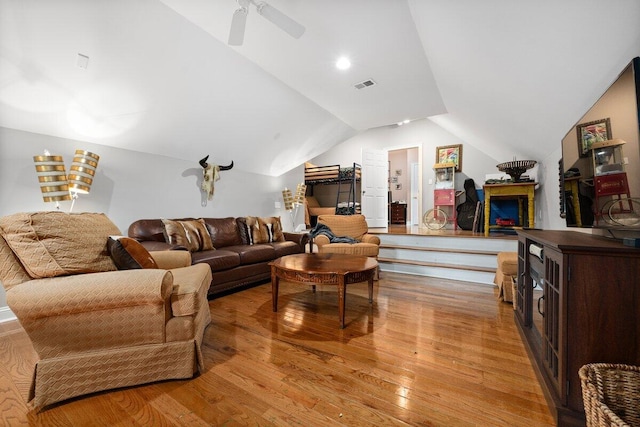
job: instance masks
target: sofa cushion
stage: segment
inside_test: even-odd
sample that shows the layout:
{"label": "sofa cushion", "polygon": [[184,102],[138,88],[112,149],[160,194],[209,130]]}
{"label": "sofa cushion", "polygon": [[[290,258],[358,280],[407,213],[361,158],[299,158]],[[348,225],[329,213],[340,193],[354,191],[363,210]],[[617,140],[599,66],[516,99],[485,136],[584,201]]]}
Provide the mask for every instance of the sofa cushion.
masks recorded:
{"label": "sofa cushion", "polygon": [[67,213],[56,211],[49,212],[19,213],[0,218],[0,232],[25,269],[32,278],[41,278],[84,273],[115,271],[116,267],[107,251],[107,240],[109,236],[121,234],[117,227],[103,214],[95,213]]}
{"label": "sofa cushion", "polygon": [[353,244],[349,243],[331,243],[319,247],[319,253],[327,253],[346,254],[373,257],[377,257],[379,253],[379,245],[368,243],[357,243]]}
{"label": "sofa cushion", "polygon": [[123,236],[110,236],[108,240],[108,250],[116,266],[119,270],[123,270],[147,268],[158,268],[158,265],[149,252],[143,245],[134,239]]}
{"label": "sofa cushion", "polygon": [[141,219],[133,222],[128,229],[128,236],[139,241],[149,241],[166,242],[164,235],[164,225],[160,219]]}
{"label": "sofa cushion", "polygon": [[231,217],[225,218],[205,218],[205,222],[211,238],[213,246],[219,249],[228,246],[243,244],[238,226],[235,218]]}
{"label": "sofa cushion", "polygon": [[172,269],[171,272],[173,276],[173,287],[171,295],[171,307],[173,316],[188,316],[196,314],[203,301],[207,299],[207,293],[210,283],[210,277],[206,269],[204,264],[199,264],[187,267]]}
{"label": "sofa cushion", "polygon": [[187,248],[190,252],[194,252],[213,249],[212,241],[203,219],[189,220],[174,220],[162,219],[165,237],[167,243],[183,246]]}
{"label": "sofa cushion", "polygon": [[241,265],[240,256],[237,252],[231,251],[224,249],[197,252],[192,254],[192,260],[193,264],[200,263],[205,263],[209,265],[212,272],[221,271],[236,267]]}
{"label": "sofa cushion", "polygon": [[274,260],[276,257],[276,253],[274,247],[269,244],[255,244],[253,245],[241,245],[228,247],[224,250],[232,251],[236,253],[240,256],[240,264],[243,265],[256,263]]}

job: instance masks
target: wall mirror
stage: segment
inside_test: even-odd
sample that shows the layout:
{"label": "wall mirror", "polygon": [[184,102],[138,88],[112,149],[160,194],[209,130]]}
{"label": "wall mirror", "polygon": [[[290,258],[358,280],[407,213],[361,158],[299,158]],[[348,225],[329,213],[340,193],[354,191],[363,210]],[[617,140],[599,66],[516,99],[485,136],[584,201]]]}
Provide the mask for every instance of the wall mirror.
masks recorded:
{"label": "wall mirror", "polygon": [[607,90],[568,132],[562,141],[562,159],[559,165],[561,211],[567,222],[567,226],[599,228],[609,230],[640,230],[640,199],[628,201],[629,197],[640,198],[640,124],[639,120],[640,92],[640,58],[634,58]]}

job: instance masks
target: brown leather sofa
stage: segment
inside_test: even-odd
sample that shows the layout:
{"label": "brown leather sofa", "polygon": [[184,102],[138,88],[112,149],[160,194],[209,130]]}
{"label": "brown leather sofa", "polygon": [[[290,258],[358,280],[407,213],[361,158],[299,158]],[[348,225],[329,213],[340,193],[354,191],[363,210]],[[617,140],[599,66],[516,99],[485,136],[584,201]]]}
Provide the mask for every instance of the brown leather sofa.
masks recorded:
{"label": "brown leather sofa", "polygon": [[[247,230],[247,217],[203,218],[210,236],[214,249],[191,253],[193,264],[205,263],[210,266],[212,273],[212,280],[207,296],[212,297],[225,292],[248,285],[260,283],[270,279],[270,271],[269,262],[282,256],[304,252],[304,248],[308,238],[307,234],[290,233],[284,232],[284,241],[251,244],[251,239]],[[128,236],[140,241],[149,251],[170,250],[183,250],[187,248],[166,243],[162,219],[140,219],[131,224],[128,230]],[[191,220],[193,218],[184,218],[176,221]]]}

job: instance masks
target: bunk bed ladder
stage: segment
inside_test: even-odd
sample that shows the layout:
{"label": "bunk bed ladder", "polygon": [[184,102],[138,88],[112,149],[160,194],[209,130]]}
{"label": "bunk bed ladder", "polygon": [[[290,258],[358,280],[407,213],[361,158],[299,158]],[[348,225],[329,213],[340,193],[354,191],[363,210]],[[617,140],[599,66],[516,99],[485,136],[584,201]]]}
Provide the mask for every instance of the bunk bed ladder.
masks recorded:
{"label": "bunk bed ladder", "polygon": [[[338,190],[336,200],[336,206],[335,211],[336,215],[352,215],[356,213],[356,179],[357,181],[356,172],[356,164],[354,163],[352,176],[348,180],[348,187],[346,180],[342,180],[341,171],[340,169],[338,173]],[[339,207],[340,203],[345,201],[343,195],[347,195],[346,207]]]}

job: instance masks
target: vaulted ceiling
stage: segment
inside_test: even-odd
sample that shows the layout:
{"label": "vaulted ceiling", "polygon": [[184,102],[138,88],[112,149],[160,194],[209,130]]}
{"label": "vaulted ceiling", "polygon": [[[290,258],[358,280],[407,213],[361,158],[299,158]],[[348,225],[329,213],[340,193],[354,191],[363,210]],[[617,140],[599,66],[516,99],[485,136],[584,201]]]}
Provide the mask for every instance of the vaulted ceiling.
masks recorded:
{"label": "vaulted ceiling", "polygon": [[[244,45],[233,48],[227,44],[232,14],[239,7],[235,0],[0,0],[0,126],[196,161],[208,154],[220,165],[234,160],[239,169],[276,176],[318,155],[359,132],[409,119],[429,119],[500,161],[514,157],[540,159],[557,148],[562,137],[614,79],[632,57],[640,55],[640,3],[635,0],[484,0],[268,0],[270,4],[305,26],[303,37],[295,39],[249,8]],[[334,67],[337,57],[350,56],[353,67],[342,72]],[[376,85],[358,90],[354,85],[370,78]],[[89,58],[87,68],[78,67],[78,53]]]}

